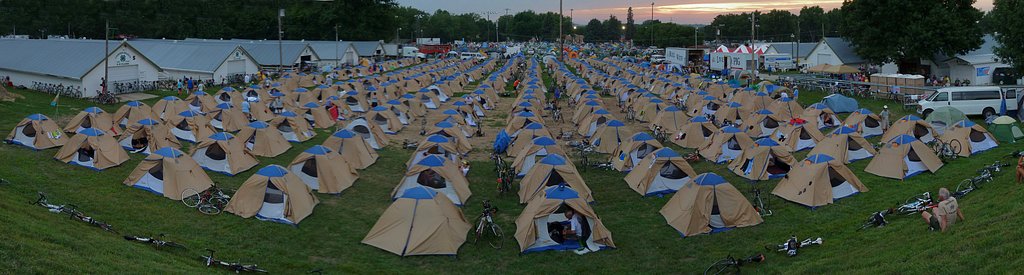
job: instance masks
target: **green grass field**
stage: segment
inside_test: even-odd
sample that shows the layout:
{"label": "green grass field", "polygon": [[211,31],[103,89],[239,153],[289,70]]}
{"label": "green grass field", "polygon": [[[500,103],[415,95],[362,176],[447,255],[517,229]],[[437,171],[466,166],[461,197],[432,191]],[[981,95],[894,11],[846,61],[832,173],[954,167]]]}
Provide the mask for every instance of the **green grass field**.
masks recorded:
{"label": "green grass field", "polygon": [[[497,197],[490,162],[474,162],[469,177],[474,194],[463,211],[471,221],[480,213],[482,199],[491,199],[500,209],[497,221],[509,235],[503,250],[466,243],[457,257],[441,256],[399,257],[360,242],[390,202],[388,194],[397,183],[411,152],[392,147],[380,151],[381,160],[361,173],[357,184],[340,196],[323,195],[313,214],[296,227],[239,217],[229,213],[209,217],[179,203],[121,184],[143,157],[135,154],[123,165],[100,172],[58,162],[52,158],[58,149],[35,151],[23,147],[0,144],[0,177],[11,182],[0,186],[0,273],[25,274],[52,273],[205,273],[215,271],[204,266],[199,259],[205,248],[217,249],[219,258],[256,263],[274,273],[300,274],[315,268],[325,268],[325,273],[553,273],[699,273],[715,261],[726,256],[744,257],[756,253],[767,253],[767,262],[744,267],[744,272],[813,274],[834,273],[961,273],[974,274],[1015,273],[1024,268],[1022,238],[1022,187],[1013,182],[1013,171],[1004,171],[993,181],[960,201],[966,218],[946,233],[928,232],[919,217],[890,217],[891,226],[854,232],[870,213],[889,207],[913,195],[945,186],[953,188],[962,179],[974,176],[977,169],[996,160],[1013,161],[1004,157],[1022,144],[1003,144],[995,150],[947,164],[936,174],[923,174],[904,181],[885,179],[862,172],[869,160],[857,162],[850,166],[872,191],[841,200],[834,205],[811,209],[768,195],[774,213],[761,225],[714,234],[683,238],[657,213],[670,197],[643,198],[625,185],[619,172],[589,170],[582,174],[596,197],[594,208],[612,233],[617,249],[580,256],[566,252],[548,252],[520,255],[513,237],[515,219],[524,207],[512,196]],[[166,238],[189,246],[187,250],[161,249],[125,241],[121,237],[30,205],[39,191],[47,193],[53,203],[76,203],[84,213],[114,225],[121,233],[144,235],[168,234]],[[27,99],[0,103],[0,128],[6,133],[25,116],[34,112],[54,116],[50,95],[15,89]],[[822,236],[825,245],[802,250],[796,258],[764,250],[764,245],[781,243],[793,234],[801,238]],[[297,145],[278,158],[261,158],[260,166],[287,163],[302,150],[322,142],[330,133],[320,130],[316,139]],[[697,172],[717,172],[749,196],[752,187],[722,166],[704,162],[693,165]],[[216,183],[235,189],[257,169],[232,177],[210,172]],[[61,99],[60,115],[71,115],[91,105],[81,100]],[[803,91],[800,100],[804,106],[819,100],[823,94]],[[862,106],[878,111],[884,102],[861,100]],[[778,181],[757,183],[768,193]],[[117,106],[101,106],[111,113]],[[903,115],[897,109],[892,119]],[[807,151],[796,154],[801,159]]]}

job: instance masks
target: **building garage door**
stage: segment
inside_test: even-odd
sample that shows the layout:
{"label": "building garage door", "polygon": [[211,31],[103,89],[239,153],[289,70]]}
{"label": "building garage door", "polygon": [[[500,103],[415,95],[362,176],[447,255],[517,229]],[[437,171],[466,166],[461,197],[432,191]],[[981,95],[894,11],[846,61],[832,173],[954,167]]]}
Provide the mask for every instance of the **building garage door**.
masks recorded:
{"label": "building garage door", "polygon": [[232,75],[241,74],[245,74],[245,60],[230,60],[225,63],[223,73],[228,76]]}
{"label": "building garage door", "polygon": [[138,65],[128,65],[124,66],[109,67],[109,73],[108,71],[110,82],[113,83],[135,81],[139,80],[140,76]]}

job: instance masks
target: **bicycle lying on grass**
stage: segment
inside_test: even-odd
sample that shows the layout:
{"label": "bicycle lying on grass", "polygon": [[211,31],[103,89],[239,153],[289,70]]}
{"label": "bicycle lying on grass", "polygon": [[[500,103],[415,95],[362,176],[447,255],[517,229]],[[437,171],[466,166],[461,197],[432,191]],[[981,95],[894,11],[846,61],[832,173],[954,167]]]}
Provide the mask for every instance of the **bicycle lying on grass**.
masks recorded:
{"label": "bicycle lying on grass", "polygon": [[201,192],[191,188],[185,189],[182,193],[182,203],[191,208],[197,208],[202,213],[209,215],[215,215],[220,214],[231,198],[222,191],[221,189],[215,185]]}
{"label": "bicycle lying on grass", "polygon": [[720,260],[706,269],[703,274],[707,275],[720,274],[738,274],[742,265],[750,263],[757,263],[764,262],[766,259],[763,254],[759,254],[741,259],[737,259],[730,256]]}
{"label": "bicycle lying on grass", "polygon": [[267,271],[259,268],[256,264],[246,264],[227,262],[219,260],[214,257],[214,250],[206,249],[209,253],[209,255],[200,257],[204,260],[206,267],[215,266],[223,267],[236,273],[246,272],[267,273]]}
{"label": "bicycle lying on grass", "polygon": [[869,228],[882,227],[889,223],[886,217],[894,214],[898,215],[909,216],[926,210],[931,206],[933,201],[929,192],[926,192],[907,199],[904,203],[896,207],[872,213],[869,217],[857,230],[858,231]]}
{"label": "bicycle lying on grass", "polygon": [[[163,247],[182,248],[182,249],[186,248],[185,246],[171,241],[166,241],[152,237],[144,237],[128,235],[123,236],[126,240],[138,242],[147,244],[151,244],[158,247]],[[162,234],[159,234],[158,237],[162,238],[166,235]]]}
{"label": "bicycle lying on grass", "polygon": [[[483,203],[484,210],[478,219],[478,222],[475,231],[473,243],[477,243],[482,238],[487,238],[490,246],[496,249],[501,249],[503,245],[504,237],[503,231],[498,224],[493,221],[493,217],[499,209],[495,207],[492,207],[489,200],[484,200]],[[490,236],[484,236],[486,235],[492,235]]]}
{"label": "bicycle lying on grass", "polygon": [[108,232],[118,233],[113,229],[112,225],[96,220],[94,218],[87,216],[83,213],[77,210],[77,206],[72,204],[60,205],[50,204],[44,193],[40,192],[37,200],[30,204],[34,205],[38,205],[48,209],[51,213],[65,214],[69,215],[70,218],[76,220],[98,227]]}
{"label": "bicycle lying on grass", "polygon": [[817,238],[808,238],[802,241],[798,242],[798,238],[794,235],[788,240],[784,244],[774,245],[769,245],[765,246],[766,250],[775,250],[779,252],[786,252],[788,256],[796,256],[799,249],[805,247],[812,245],[823,245],[823,239],[819,237]]}

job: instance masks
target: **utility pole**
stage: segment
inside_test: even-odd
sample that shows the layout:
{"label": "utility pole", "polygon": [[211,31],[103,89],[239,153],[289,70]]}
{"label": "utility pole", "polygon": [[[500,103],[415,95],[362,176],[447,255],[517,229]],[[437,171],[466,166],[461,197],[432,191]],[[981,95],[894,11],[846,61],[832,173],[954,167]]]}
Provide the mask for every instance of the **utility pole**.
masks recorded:
{"label": "utility pole", "polygon": [[102,94],[107,94],[107,84],[109,81],[109,63],[108,61],[110,53],[109,50],[109,31],[110,29],[109,24],[109,20],[106,20],[105,25],[105,35],[104,39],[105,43],[104,52],[104,77],[102,83],[101,82],[102,88]]}
{"label": "utility pole", "polygon": [[[506,39],[508,39],[509,27],[510,24],[507,24],[506,27]],[[505,15],[508,16],[509,14],[510,9],[506,8],[505,9]],[[510,22],[512,21],[510,17]]]}
{"label": "utility pole", "polygon": [[799,60],[800,56],[799,48],[801,39],[800,26],[800,21],[798,17],[797,20],[797,24],[796,33],[797,31],[796,40],[796,47],[795,51],[797,54],[795,58],[797,70],[799,73],[800,69],[800,65]]}
{"label": "utility pole", "polygon": [[696,48],[698,44],[697,42],[698,38],[698,28],[696,27],[694,27],[694,48]]}
{"label": "utility pole", "polygon": [[280,78],[283,71],[284,64],[283,63],[283,39],[282,20],[285,15],[285,10],[279,6],[278,21],[279,46],[279,64],[278,73]]}
{"label": "utility pole", "polygon": [[751,12],[751,36],[750,43],[748,49],[751,54],[751,83],[753,83],[754,72],[756,72],[757,68],[757,60],[755,55],[754,44],[754,38],[756,19],[755,14],[756,10],[755,12]]}
{"label": "utility pole", "polygon": [[655,27],[654,20],[654,12],[655,4],[653,1],[651,4],[652,9],[651,10],[651,32],[650,30],[651,36],[651,45],[649,46],[654,46],[654,25]]}
{"label": "utility pole", "polygon": [[559,38],[558,36],[559,42],[559,61],[564,61],[564,39],[562,31],[562,27],[563,23],[562,24],[563,16],[563,5],[562,7],[563,1],[559,0]]}
{"label": "utility pole", "polygon": [[339,53],[340,43],[338,29],[338,25],[335,25],[334,28],[336,34],[335,38],[336,46],[336,55],[335,57],[337,61],[336,62],[335,67],[340,66],[341,60],[340,51]]}

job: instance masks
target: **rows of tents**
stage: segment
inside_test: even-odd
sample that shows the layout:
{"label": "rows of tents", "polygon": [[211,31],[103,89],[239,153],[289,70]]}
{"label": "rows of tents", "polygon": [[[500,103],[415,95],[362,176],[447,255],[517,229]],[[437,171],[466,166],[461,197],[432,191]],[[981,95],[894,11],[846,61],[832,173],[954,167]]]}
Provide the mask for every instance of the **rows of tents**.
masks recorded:
{"label": "rows of tents", "polygon": [[[243,90],[226,87],[213,95],[198,90],[183,100],[173,96],[162,98],[151,106],[139,101],[128,102],[112,114],[94,106],[81,111],[62,128],[44,114],[27,115],[10,133],[4,141],[38,150],[60,147],[54,159],[96,170],[102,170],[122,164],[129,159],[129,152],[147,155],[122,183],[175,200],[214,187],[207,170],[233,176],[256,167],[260,162],[257,157],[276,157],[315,136],[315,129],[338,129],[321,144],[307,148],[286,166],[268,165],[260,168],[239,187],[224,210],[241,216],[295,225],[312,213],[319,200],[313,193],[339,194],[352,187],[359,176],[358,170],[367,168],[378,160],[376,150],[388,145],[388,134],[399,131],[427,111],[426,102],[441,104],[474,78],[479,78],[493,63],[439,61],[417,64],[402,60],[394,66],[407,68],[374,75],[360,67],[345,70],[357,70],[366,77],[336,82],[329,86],[323,74],[288,73],[267,86],[254,85]],[[480,100],[464,100],[467,106],[479,106]],[[460,115],[461,132],[469,131],[464,126],[467,120]],[[181,149],[185,143],[191,144],[188,154]],[[242,101],[249,109],[248,115],[241,111]],[[276,103],[284,106],[278,110],[271,110]],[[420,92],[407,95],[408,90]]]}

